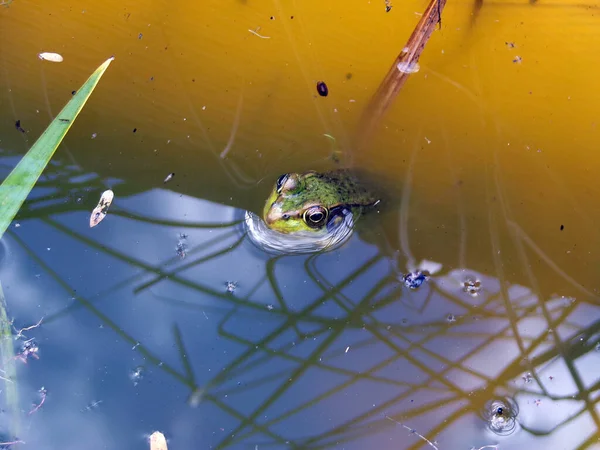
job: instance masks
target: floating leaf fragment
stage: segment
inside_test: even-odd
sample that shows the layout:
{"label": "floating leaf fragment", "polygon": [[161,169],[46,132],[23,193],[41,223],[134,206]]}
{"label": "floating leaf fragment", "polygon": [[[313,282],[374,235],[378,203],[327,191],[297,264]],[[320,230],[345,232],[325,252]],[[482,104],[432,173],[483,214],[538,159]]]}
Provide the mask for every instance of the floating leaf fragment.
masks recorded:
{"label": "floating leaf fragment", "polygon": [[64,60],[62,56],[60,54],[51,52],[43,52],[39,54],[38,55],[39,59],[54,62],[61,62]]}
{"label": "floating leaf fragment", "polygon": [[106,217],[107,211],[111,204],[114,198],[114,194],[112,190],[106,190],[102,195],[99,202],[92,212],[90,219],[90,227],[94,227],[97,225]]}
{"label": "floating leaf fragment", "polygon": [[155,431],[150,437],[150,449],[153,450],[168,450],[167,443],[165,437],[161,432],[157,431]]}

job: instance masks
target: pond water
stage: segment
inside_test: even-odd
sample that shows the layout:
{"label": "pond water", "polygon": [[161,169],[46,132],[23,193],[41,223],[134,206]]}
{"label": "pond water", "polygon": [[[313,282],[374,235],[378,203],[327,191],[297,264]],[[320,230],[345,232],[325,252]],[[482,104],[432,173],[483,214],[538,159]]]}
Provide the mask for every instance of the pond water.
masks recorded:
{"label": "pond water", "polygon": [[[252,244],[243,225],[246,210],[258,214],[281,173],[336,168],[335,156],[351,148],[360,115],[428,5],[424,0],[386,1],[206,0],[202,2],[14,1],[0,5],[0,179],[4,178],[92,71],[112,54],[116,57],[0,244],[0,276],[18,358],[2,362],[16,365],[16,374],[1,382],[0,440],[17,449],[148,449],[147,437],[156,429],[168,436],[170,449],[465,449],[600,449],[600,280],[599,142],[600,91],[595,89],[600,48],[600,7],[592,1],[449,1],[419,64],[365,150],[351,154],[354,165],[375,174],[398,202],[389,209],[359,220],[357,231],[343,247],[320,254],[271,255]],[[111,188],[116,197],[103,223],[90,229],[89,216],[104,190]],[[416,290],[403,278],[420,264],[442,266]],[[57,52],[65,58],[60,64],[38,59],[39,52]],[[322,98],[315,87],[325,80],[330,94]]]}

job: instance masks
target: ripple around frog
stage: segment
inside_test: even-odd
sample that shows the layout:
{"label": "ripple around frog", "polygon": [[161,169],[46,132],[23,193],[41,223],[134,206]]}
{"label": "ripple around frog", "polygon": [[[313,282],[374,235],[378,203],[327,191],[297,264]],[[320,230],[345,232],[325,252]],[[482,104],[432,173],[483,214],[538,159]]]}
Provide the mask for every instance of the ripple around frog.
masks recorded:
{"label": "ripple around frog", "polygon": [[259,216],[249,211],[245,211],[245,229],[251,241],[259,248],[269,253],[282,254],[302,254],[333,250],[342,246],[352,236],[354,225],[353,213],[347,211],[342,220],[332,226],[328,225],[326,229],[322,231],[308,232],[300,232],[287,234],[275,231],[269,228]]}
{"label": "ripple around frog", "polygon": [[494,433],[498,435],[504,436],[512,434],[517,429],[517,417],[519,412],[519,408],[517,404],[513,399],[506,397],[502,397],[488,401],[483,409],[480,413],[481,418],[486,422],[489,429]]}

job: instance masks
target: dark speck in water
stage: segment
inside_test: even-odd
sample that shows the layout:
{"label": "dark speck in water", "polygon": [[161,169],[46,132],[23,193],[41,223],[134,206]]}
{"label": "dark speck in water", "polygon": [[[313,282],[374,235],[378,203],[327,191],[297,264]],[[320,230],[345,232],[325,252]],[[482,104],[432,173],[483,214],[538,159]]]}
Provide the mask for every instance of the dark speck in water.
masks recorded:
{"label": "dark speck in water", "polygon": [[564,225],[561,224],[560,229],[561,231],[564,230]]}
{"label": "dark speck in water", "polygon": [[142,39],[143,35],[144,34],[140,33],[139,32],[138,39]]}
{"label": "dark speck in water", "polygon": [[317,90],[320,96],[325,97],[328,95],[328,88],[324,81],[319,81],[317,84]]}
{"label": "dark speck in water", "polygon": [[133,133],[136,133],[137,129],[138,128],[134,128],[133,131]]}
{"label": "dark speck in water", "polygon": [[23,133],[27,132],[21,127],[21,123],[20,120],[18,120],[15,122],[15,126],[17,130]]}
{"label": "dark speck in water", "polygon": [[349,80],[351,79],[353,75],[351,74],[353,73],[348,72],[346,75],[346,79]]}
{"label": "dark speck in water", "polygon": [[74,90],[70,93],[73,95],[77,94],[76,93],[76,91]]}

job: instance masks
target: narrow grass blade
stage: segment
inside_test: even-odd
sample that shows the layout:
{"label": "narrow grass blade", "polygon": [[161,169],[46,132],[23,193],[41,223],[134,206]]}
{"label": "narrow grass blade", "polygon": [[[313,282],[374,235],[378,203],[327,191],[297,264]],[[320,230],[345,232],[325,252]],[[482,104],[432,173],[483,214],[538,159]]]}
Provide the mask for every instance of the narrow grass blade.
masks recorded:
{"label": "narrow grass blade", "polygon": [[94,72],[76,93],[61,111],[18,164],[0,186],[0,239],[9,226],[63,139],[90,96],[102,76],[114,58],[112,56],[100,66]]}
{"label": "narrow grass blade", "polygon": [[0,391],[4,393],[6,401],[6,409],[9,414],[8,419],[10,423],[9,429],[12,437],[17,437],[20,432],[20,428],[19,424],[20,420],[18,400],[18,392],[15,378],[16,372],[16,362],[10,321],[8,320],[5,297],[3,291],[1,283],[0,286],[0,362],[2,371],[1,376],[4,386]]}

